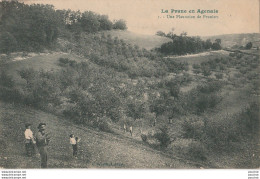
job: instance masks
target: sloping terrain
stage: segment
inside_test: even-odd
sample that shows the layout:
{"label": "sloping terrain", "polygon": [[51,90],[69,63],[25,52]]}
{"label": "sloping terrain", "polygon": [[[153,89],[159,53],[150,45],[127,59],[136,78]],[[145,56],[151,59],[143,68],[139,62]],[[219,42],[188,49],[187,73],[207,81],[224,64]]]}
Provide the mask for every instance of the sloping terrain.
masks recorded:
{"label": "sloping terrain", "polygon": [[31,68],[35,70],[53,71],[61,69],[61,66],[57,65],[59,64],[59,58],[67,58],[75,60],[77,62],[84,61],[88,60],[87,59],[79,57],[79,56],[71,54],[59,52],[56,52],[52,53],[41,53],[30,55],[23,57],[17,54],[13,55],[16,57],[14,57],[9,60],[2,66],[0,66],[0,70],[2,67],[4,71],[5,69],[9,75],[11,75],[18,83],[21,79],[21,78],[18,73],[20,70],[25,69],[29,69]]}

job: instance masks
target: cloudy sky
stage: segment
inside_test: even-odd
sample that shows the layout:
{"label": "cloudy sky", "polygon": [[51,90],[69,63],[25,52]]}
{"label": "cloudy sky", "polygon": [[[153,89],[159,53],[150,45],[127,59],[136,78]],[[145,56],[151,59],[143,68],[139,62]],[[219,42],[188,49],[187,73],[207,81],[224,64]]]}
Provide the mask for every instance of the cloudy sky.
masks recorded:
{"label": "cloudy sky", "polygon": [[[237,33],[246,33],[259,32],[259,0],[24,0],[24,2],[29,4],[34,3],[53,4],[58,9],[67,9],[84,11],[88,10],[103,14],[108,15],[111,20],[116,19],[122,19],[126,20],[129,31],[145,34],[155,34],[156,31],[161,30],[168,33],[174,27],[176,33],[178,34],[184,31],[188,33],[188,35],[198,35],[202,36]],[[214,15],[219,17],[213,19],[197,18],[193,19],[187,18],[177,19],[176,17],[172,19],[166,17],[167,13],[161,13],[162,9],[171,11],[171,9],[182,10],[193,10],[197,11],[197,9],[210,10],[218,10],[218,13],[207,15]],[[193,14],[185,13],[187,14],[180,14],[178,15],[188,16]],[[177,15],[169,12],[168,15]],[[194,17],[199,14],[194,13]],[[158,18],[159,15],[162,18]]]}

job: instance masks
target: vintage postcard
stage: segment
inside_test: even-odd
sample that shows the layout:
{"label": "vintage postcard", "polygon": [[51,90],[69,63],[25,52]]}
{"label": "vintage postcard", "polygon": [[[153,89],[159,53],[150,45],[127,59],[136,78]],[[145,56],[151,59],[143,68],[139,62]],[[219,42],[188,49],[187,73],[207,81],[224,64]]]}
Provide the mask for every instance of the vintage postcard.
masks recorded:
{"label": "vintage postcard", "polygon": [[[259,51],[260,42],[259,25],[259,0],[37,0],[7,1],[0,1],[0,166],[3,176],[9,177],[8,169],[118,169],[252,169],[252,176],[259,167],[260,162],[259,155],[259,72],[260,68]],[[23,173],[17,173],[22,178]]]}

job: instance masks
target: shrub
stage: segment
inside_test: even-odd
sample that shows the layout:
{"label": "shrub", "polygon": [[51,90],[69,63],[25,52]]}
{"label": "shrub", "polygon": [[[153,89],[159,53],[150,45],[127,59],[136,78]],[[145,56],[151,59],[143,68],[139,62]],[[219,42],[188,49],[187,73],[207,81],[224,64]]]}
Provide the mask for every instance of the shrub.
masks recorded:
{"label": "shrub", "polygon": [[186,85],[190,83],[193,79],[191,75],[185,72],[184,72],[182,76],[178,76],[176,79],[176,83],[177,82],[181,85]]}
{"label": "shrub", "polygon": [[172,143],[171,148],[174,153],[177,153],[188,159],[198,160],[205,161],[207,158],[207,152],[208,152],[205,146],[201,142],[192,140],[193,139],[178,139]]}
{"label": "shrub", "polygon": [[237,53],[236,56],[239,60],[240,59],[244,56],[242,53]]}
{"label": "shrub", "polygon": [[210,76],[211,75],[211,71],[209,67],[205,66],[203,66],[202,69],[202,74],[205,76]]}
{"label": "shrub", "polygon": [[196,75],[197,74],[201,73],[201,68],[200,70],[201,66],[198,64],[194,64],[192,65],[193,69],[193,71]]}
{"label": "shrub", "polygon": [[233,53],[229,53],[230,58],[231,57],[235,57],[236,55],[236,53],[232,52]]}
{"label": "shrub", "polygon": [[2,71],[0,75],[0,86],[3,86],[9,88],[13,88],[14,86],[14,82],[11,76],[9,75],[4,71]]}
{"label": "shrub", "polygon": [[126,22],[122,19],[115,21],[113,25],[113,29],[127,30],[125,29],[127,29]]}
{"label": "shrub", "polygon": [[248,71],[249,70],[245,67],[243,67],[239,69],[239,72],[243,74],[246,74]]}
{"label": "shrub", "polygon": [[222,89],[223,84],[222,82],[216,81],[209,81],[207,84],[198,86],[197,88],[199,91],[199,92],[207,94],[215,92],[220,91],[221,87]]}
{"label": "shrub", "polygon": [[143,142],[147,142],[147,135],[143,134],[141,134],[141,138]]}
{"label": "shrub", "polygon": [[6,32],[2,33],[0,33],[0,52],[3,53],[9,53],[15,51],[18,45],[17,41],[15,37],[12,33]]}
{"label": "shrub", "polygon": [[21,90],[15,86],[15,82],[14,82],[13,78],[4,71],[2,71],[0,75],[0,99],[10,102],[20,102],[21,98],[22,98],[21,94]]}
{"label": "shrub", "polygon": [[217,79],[222,79],[223,78],[223,74],[221,73],[216,73],[215,75]]}
{"label": "shrub", "polygon": [[206,155],[207,151],[204,145],[200,142],[196,141],[193,141],[189,144],[188,149],[188,154],[193,158],[197,160],[205,161],[207,159]]}
{"label": "shrub", "polygon": [[204,130],[204,121],[198,118],[189,118],[191,119],[187,119],[182,122],[182,132],[183,132],[182,136],[185,138],[198,139],[202,139]]}
{"label": "shrub", "polygon": [[213,108],[220,102],[222,98],[219,96],[215,94],[201,94],[197,97],[196,101],[197,113],[199,114],[204,112],[205,110],[209,108]]}
{"label": "shrub", "polygon": [[230,151],[234,150],[232,145],[231,144],[235,142],[239,142],[241,137],[240,133],[242,129],[239,125],[237,120],[238,116],[221,116],[218,118],[208,118],[205,122],[205,135],[207,136],[207,140],[205,140],[205,143],[207,143],[208,147],[214,150],[219,150],[217,151],[222,152],[224,150],[230,150]]}
{"label": "shrub", "polygon": [[253,134],[258,132],[259,130],[259,121],[260,117],[259,108],[260,106],[258,102],[252,102],[240,115],[239,123],[241,131],[243,128],[244,132],[244,135],[249,135],[247,134],[253,133]]}
{"label": "shrub", "polygon": [[64,66],[68,65],[73,67],[78,63],[74,60],[70,60],[69,58],[61,58],[63,57],[59,58],[59,65]]}
{"label": "shrub", "polygon": [[97,118],[93,120],[93,127],[100,129],[101,131],[108,132],[112,132],[112,130],[109,125],[109,121],[111,121],[109,118],[105,117],[100,117],[102,118]]}
{"label": "shrub", "polygon": [[168,128],[165,126],[158,129],[161,131],[154,134],[154,138],[159,142],[160,142],[160,146],[164,148],[166,148],[171,142],[170,136],[169,136],[168,132]]}
{"label": "shrub", "polygon": [[245,48],[247,49],[251,49],[253,45],[252,46],[252,42],[249,42],[247,43]]}
{"label": "shrub", "polygon": [[59,58],[59,62],[65,64],[67,64],[69,61],[69,59],[67,58]]}
{"label": "shrub", "polygon": [[259,79],[259,74],[256,72],[250,71],[247,75],[247,77],[249,80],[258,79]]}

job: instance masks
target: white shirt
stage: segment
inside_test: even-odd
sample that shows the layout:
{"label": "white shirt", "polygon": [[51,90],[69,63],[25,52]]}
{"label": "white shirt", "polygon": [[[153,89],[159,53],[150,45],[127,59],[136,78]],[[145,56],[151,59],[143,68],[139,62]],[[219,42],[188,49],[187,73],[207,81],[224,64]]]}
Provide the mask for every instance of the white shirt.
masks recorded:
{"label": "white shirt", "polygon": [[33,139],[33,131],[32,133],[31,129],[26,129],[24,133],[25,135],[25,139]]}
{"label": "white shirt", "polygon": [[75,138],[70,138],[70,144],[75,145],[76,145],[76,142]]}

